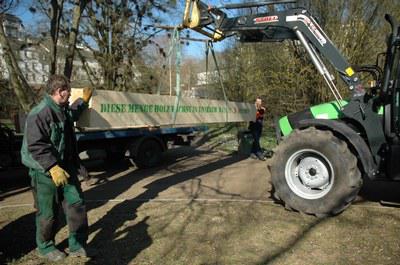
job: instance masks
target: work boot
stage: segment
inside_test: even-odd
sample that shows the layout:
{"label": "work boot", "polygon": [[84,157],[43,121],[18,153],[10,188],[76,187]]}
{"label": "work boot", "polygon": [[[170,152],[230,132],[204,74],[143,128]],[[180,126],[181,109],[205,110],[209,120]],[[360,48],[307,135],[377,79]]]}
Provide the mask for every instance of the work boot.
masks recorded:
{"label": "work boot", "polygon": [[66,256],[65,253],[64,253],[57,249],[54,250],[46,254],[42,254],[39,252],[38,251],[38,256],[42,258],[44,258],[50,261],[54,261],[53,262],[62,260],[67,257]]}
{"label": "work boot", "polygon": [[266,161],[266,159],[263,153],[261,152],[257,152],[257,154],[256,155],[259,160]]}
{"label": "work boot", "polygon": [[269,158],[271,158],[273,156],[274,152],[271,150],[265,150],[263,153],[264,157]]}
{"label": "work boot", "polygon": [[255,153],[251,153],[250,158],[253,159],[258,159],[258,157]]}

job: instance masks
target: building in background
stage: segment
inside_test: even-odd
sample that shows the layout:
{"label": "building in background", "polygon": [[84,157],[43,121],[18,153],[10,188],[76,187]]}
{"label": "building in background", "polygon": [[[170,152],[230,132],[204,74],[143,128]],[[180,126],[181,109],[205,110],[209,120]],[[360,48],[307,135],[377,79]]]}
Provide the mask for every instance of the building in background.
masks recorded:
{"label": "building in background", "polygon": [[[19,66],[27,81],[33,88],[37,88],[44,84],[48,77],[50,69],[49,63],[50,61],[50,40],[35,38],[27,35],[20,19],[12,14],[6,14],[3,25],[6,35],[11,44]],[[73,85],[82,86],[90,84],[89,76],[82,62],[79,58],[74,58],[74,65],[71,80]],[[87,67],[89,67],[91,72],[95,75],[96,81],[102,84],[102,74],[100,66],[94,58],[91,52],[87,49],[80,48],[80,52],[86,61]],[[67,47],[62,44],[61,38],[58,47],[58,57],[62,58],[57,61],[57,73],[63,73],[64,65],[64,57],[63,55],[66,51]],[[0,69],[3,73],[1,77],[4,79],[9,79],[9,74],[2,54],[4,49],[0,49]]]}
{"label": "building in background", "polygon": [[22,22],[19,18],[13,15],[9,14],[5,14],[3,25],[6,36],[16,39],[22,39],[23,37],[23,35],[22,35],[24,31],[23,27]]}
{"label": "building in background", "polygon": [[[215,69],[214,71],[204,72],[197,73],[195,78],[196,82],[194,86],[192,86],[188,89],[183,91],[183,96],[187,97],[196,98],[219,99],[223,99],[223,94],[219,78],[218,73]],[[222,78],[224,78],[223,72],[221,72]]]}

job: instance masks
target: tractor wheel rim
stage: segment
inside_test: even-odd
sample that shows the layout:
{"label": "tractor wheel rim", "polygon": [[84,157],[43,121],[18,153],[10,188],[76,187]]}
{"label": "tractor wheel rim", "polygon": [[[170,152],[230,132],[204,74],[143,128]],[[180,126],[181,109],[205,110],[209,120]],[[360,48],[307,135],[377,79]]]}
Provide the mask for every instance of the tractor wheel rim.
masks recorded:
{"label": "tractor wheel rim", "polygon": [[302,149],[293,154],[288,160],[285,167],[285,179],[290,189],[297,195],[305,199],[319,199],[326,195],[332,188],[334,181],[334,173],[332,165],[329,160],[321,153],[312,149]]}

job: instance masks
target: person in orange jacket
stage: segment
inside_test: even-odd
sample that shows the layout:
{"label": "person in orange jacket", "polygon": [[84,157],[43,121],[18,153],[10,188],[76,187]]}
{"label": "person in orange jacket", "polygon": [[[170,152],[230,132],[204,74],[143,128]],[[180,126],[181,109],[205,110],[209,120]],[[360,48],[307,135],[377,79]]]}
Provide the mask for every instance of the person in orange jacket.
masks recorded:
{"label": "person in orange jacket", "polygon": [[250,157],[255,158],[265,161],[266,159],[262,151],[260,144],[260,140],[262,132],[265,111],[266,109],[262,105],[262,101],[261,97],[257,97],[255,102],[256,112],[256,117],[255,121],[251,121],[249,126],[249,130],[250,130],[253,137],[252,153]]}

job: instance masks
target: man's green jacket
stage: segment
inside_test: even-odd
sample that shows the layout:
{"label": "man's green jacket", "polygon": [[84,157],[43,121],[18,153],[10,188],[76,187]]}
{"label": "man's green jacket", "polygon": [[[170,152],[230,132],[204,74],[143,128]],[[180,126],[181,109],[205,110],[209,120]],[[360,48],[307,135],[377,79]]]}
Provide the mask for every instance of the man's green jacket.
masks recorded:
{"label": "man's green jacket", "polygon": [[41,102],[31,110],[26,120],[21,154],[22,163],[29,168],[35,170],[42,172],[46,172],[56,164],[63,166],[78,166],[79,160],[73,124],[79,117],[82,112],[88,105],[81,99],[76,100],[72,105],[63,107],[58,105],[50,96],[46,94]]}

